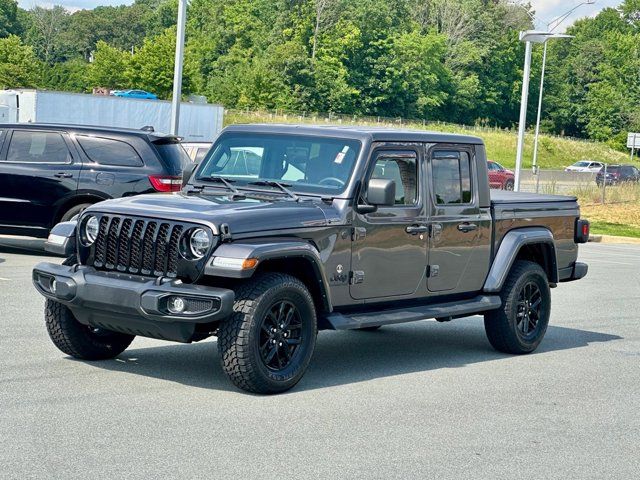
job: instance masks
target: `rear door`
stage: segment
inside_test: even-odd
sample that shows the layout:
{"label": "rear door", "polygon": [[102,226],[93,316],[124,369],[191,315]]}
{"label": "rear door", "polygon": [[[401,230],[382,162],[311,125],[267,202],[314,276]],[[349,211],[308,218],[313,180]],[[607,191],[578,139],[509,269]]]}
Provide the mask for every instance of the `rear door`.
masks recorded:
{"label": "rear door", "polygon": [[47,229],[52,226],[59,207],[76,194],[81,163],[71,154],[71,144],[66,132],[43,130],[14,129],[7,132],[0,159],[0,225]]}
{"label": "rear door", "polygon": [[490,209],[479,207],[479,202],[476,161],[474,149],[472,145],[435,145],[429,152],[429,166],[431,181],[431,223],[429,253],[429,264],[427,286],[429,291],[447,293],[470,292],[480,290],[488,269],[491,221]]}

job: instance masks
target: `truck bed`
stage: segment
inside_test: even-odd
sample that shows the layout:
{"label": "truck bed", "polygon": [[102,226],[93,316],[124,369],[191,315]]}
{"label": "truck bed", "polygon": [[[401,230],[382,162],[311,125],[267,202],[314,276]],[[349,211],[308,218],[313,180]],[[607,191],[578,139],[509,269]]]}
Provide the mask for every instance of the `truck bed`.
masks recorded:
{"label": "truck bed", "polygon": [[540,194],[525,192],[516,192],[492,189],[490,192],[490,196],[492,204],[516,204],[529,203],[560,202],[576,202],[577,198],[573,196],[558,195]]}
{"label": "truck bed", "polygon": [[490,194],[492,215],[494,223],[494,239],[493,248],[495,253],[506,233],[513,229],[529,227],[541,227],[548,228],[552,232],[556,246],[557,265],[560,272],[568,271],[577,259],[578,248],[574,240],[575,225],[576,219],[580,217],[580,212],[576,197],[572,196],[539,194],[524,192],[515,192],[496,190],[491,190]]}

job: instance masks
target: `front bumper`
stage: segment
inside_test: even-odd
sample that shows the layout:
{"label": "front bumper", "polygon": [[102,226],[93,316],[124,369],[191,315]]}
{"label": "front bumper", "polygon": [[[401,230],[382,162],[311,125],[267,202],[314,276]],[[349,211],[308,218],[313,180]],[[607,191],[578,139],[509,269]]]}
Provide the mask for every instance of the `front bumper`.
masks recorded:
{"label": "front bumper", "polygon": [[[68,306],[80,323],[136,335],[186,342],[192,341],[197,324],[211,323],[226,318],[233,312],[234,292],[230,289],[205,287],[200,285],[183,284],[179,279],[154,279],[113,272],[102,272],[88,266],[67,266],[43,262],[35,266],[33,272],[33,282],[37,290],[45,297]],[[170,297],[182,297],[186,306],[185,311],[179,314],[168,312],[168,301]]]}

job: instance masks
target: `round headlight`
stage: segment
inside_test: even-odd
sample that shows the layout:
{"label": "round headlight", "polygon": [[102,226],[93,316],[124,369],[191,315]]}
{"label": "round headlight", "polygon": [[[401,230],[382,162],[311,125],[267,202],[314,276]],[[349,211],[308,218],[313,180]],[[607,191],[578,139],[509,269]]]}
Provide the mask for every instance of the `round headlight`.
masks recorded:
{"label": "round headlight", "polygon": [[84,233],[84,238],[86,245],[92,245],[95,241],[98,235],[99,231],[99,222],[97,217],[92,216],[85,222]]}
{"label": "round headlight", "polygon": [[193,256],[197,258],[201,258],[205,256],[209,249],[211,245],[211,240],[209,236],[205,230],[198,228],[193,231],[190,236],[189,241],[190,249]]}

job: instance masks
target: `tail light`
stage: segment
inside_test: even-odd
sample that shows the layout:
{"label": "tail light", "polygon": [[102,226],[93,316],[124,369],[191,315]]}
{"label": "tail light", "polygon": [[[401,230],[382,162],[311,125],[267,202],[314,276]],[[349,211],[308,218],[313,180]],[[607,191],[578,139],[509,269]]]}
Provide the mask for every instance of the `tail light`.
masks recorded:
{"label": "tail light", "polygon": [[588,220],[582,219],[576,219],[575,233],[574,238],[576,243],[587,243],[589,239],[590,231],[590,225]]}
{"label": "tail light", "polygon": [[156,191],[161,192],[171,192],[180,191],[182,187],[182,176],[170,176],[156,175],[152,175],[148,177],[151,184]]}

